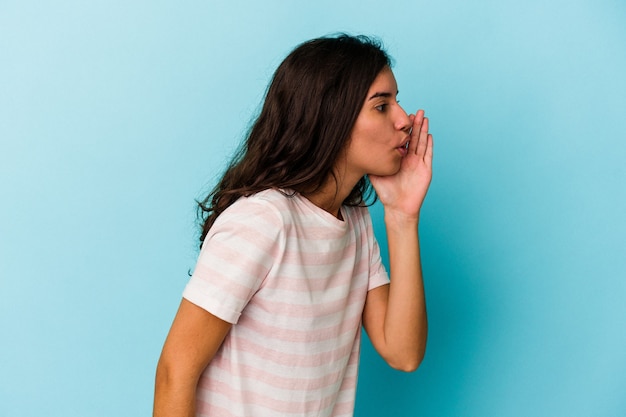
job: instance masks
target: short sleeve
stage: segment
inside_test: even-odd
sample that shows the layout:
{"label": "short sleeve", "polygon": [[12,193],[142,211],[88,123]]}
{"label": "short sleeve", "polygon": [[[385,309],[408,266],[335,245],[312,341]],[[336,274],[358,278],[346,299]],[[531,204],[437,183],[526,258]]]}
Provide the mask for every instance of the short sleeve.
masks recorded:
{"label": "short sleeve", "polygon": [[364,208],[364,212],[363,217],[364,217],[366,233],[368,241],[370,265],[369,268],[369,278],[368,291],[389,283],[389,277],[381,258],[380,249],[374,234],[371,217],[368,209]]}
{"label": "short sleeve", "polygon": [[266,202],[243,197],[235,202],[218,217],[204,240],[193,274],[183,292],[183,297],[221,319],[233,324],[237,322],[243,310],[272,268],[284,243],[280,236],[283,230],[280,218],[276,209]]}
{"label": "short sleeve", "polygon": [[378,287],[389,283],[389,277],[387,272],[381,259],[379,246],[374,236],[373,240],[371,254],[370,275],[369,280],[368,291]]}

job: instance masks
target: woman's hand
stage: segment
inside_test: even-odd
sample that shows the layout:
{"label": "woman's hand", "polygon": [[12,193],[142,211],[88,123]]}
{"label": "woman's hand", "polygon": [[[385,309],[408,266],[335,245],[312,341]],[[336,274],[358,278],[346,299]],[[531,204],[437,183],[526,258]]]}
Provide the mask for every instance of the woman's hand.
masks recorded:
{"label": "woman's hand", "polygon": [[364,326],[375,348],[391,366],[407,371],[411,371],[417,368],[424,357],[428,330],[427,316],[422,275],[418,233],[419,213],[432,177],[433,138],[428,132],[428,119],[424,118],[424,113],[421,109],[415,116],[410,116],[412,127],[407,155],[402,159],[400,169],[396,174],[388,176],[370,176],[370,180],[384,206],[391,281],[389,285],[380,287],[368,292],[363,315]]}
{"label": "woman's hand", "polygon": [[431,181],[432,175],[433,141],[432,135],[428,133],[429,125],[423,110],[419,110],[415,116],[411,115],[412,127],[407,155],[402,160],[400,169],[396,174],[388,176],[378,176],[370,175],[369,178],[375,190],[385,209],[386,214],[392,214],[404,216],[411,218],[418,218],[421,207]]}

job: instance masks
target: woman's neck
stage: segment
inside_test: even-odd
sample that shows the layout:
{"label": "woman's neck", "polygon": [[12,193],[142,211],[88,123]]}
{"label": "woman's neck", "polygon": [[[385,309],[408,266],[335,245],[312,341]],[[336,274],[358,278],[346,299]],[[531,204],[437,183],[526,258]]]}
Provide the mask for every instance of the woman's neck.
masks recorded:
{"label": "woman's neck", "polygon": [[321,188],[311,193],[303,193],[302,195],[314,204],[324,210],[343,221],[341,215],[340,208],[342,204],[351,193],[356,183],[352,184],[352,183],[349,184],[342,180],[341,176],[334,177],[330,176]]}

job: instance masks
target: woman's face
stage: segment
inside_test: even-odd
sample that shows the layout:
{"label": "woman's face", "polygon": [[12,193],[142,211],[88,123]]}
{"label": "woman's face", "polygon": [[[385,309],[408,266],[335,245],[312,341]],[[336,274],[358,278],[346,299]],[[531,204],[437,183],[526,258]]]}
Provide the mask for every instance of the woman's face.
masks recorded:
{"label": "woman's face", "polygon": [[351,132],[343,160],[345,164],[345,174],[350,176],[354,175],[357,180],[367,174],[382,176],[393,175],[399,171],[402,159],[407,154],[406,146],[409,140],[409,135],[411,124],[409,117],[397,101],[398,90],[395,78],[390,68],[386,67],[378,75],[370,87],[363,105]]}

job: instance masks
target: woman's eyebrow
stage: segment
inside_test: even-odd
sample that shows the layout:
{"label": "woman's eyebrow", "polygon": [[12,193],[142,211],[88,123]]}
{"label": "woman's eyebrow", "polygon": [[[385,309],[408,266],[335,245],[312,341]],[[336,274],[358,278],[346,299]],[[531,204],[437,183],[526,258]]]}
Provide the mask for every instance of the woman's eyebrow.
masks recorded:
{"label": "woman's eyebrow", "polygon": [[[391,97],[392,95],[392,93],[388,92],[377,92],[372,95],[372,96],[367,99],[370,100],[380,97],[386,97],[384,98]],[[400,91],[396,91],[396,96],[399,92]]]}

